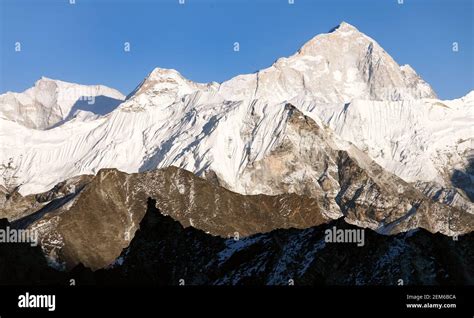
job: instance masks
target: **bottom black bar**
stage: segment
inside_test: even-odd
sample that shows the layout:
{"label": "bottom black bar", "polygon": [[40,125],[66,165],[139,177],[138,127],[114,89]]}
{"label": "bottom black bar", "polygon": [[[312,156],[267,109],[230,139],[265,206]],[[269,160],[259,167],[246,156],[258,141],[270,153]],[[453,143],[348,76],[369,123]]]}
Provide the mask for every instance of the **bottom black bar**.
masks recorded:
{"label": "bottom black bar", "polygon": [[166,288],[138,287],[97,287],[71,286],[69,287],[0,287],[0,318],[19,317],[61,317],[83,315],[91,316],[102,313],[121,316],[128,312],[152,312],[159,316],[169,316],[165,313],[173,312],[177,314],[213,314],[224,315],[231,314],[252,315],[259,311],[267,316],[273,313],[281,316],[285,310],[292,318],[299,314],[308,314],[325,317],[323,313],[340,314],[359,314],[382,317],[388,315],[399,314],[403,317],[411,316],[420,317],[474,317],[474,286],[452,287],[407,287],[403,286],[393,287],[300,287],[296,286],[278,287],[211,287],[179,286]]}

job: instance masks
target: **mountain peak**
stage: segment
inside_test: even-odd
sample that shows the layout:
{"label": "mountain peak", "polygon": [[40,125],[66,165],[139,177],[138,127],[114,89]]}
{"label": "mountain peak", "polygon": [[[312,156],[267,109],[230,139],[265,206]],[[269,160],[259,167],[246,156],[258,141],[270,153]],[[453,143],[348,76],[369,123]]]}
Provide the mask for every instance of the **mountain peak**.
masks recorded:
{"label": "mountain peak", "polygon": [[177,70],[173,69],[164,68],[156,67],[151,71],[140,86],[142,86],[145,84],[146,87],[157,85],[162,85],[169,86],[178,87],[182,85],[185,85],[187,81]]}
{"label": "mountain peak", "polygon": [[45,76],[41,76],[40,79],[39,79],[35,82],[34,87],[42,89],[44,89],[44,87],[52,87],[56,86],[61,87],[67,87],[82,86],[86,86],[84,85],[60,80],[56,79],[53,79]]}
{"label": "mountain peak", "polygon": [[354,26],[344,21],[342,21],[339,25],[333,28],[328,32],[331,33],[338,31],[342,31],[344,32],[351,31],[355,31],[359,32],[359,30]]}
{"label": "mountain peak", "polygon": [[55,81],[55,80],[44,76],[40,76],[42,77],[38,80],[41,81]]}
{"label": "mountain peak", "polygon": [[167,106],[172,103],[178,98],[196,90],[196,84],[182,76],[177,70],[157,67],[156,66],[148,75],[141,84],[136,87],[127,97],[128,100],[135,96],[143,96],[140,98],[151,98],[150,104],[156,105]]}
{"label": "mountain peak", "polygon": [[35,82],[35,86],[37,86],[41,84],[42,83],[54,83],[61,82],[61,81],[53,79],[43,76],[41,76],[40,79],[39,79]]}
{"label": "mountain peak", "polygon": [[153,70],[148,76],[148,78],[153,80],[155,79],[174,78],[183,78],[183,77],[177,70],[173,69],[163,68],[157,67],[153,69]]}
{"label": "mountain peak", "polygon": [[42,130],[47,129],[64,122],[78,110],[86,110],[103,115],[106,110],[110,110],[116,107],[126,97],[118,91],[103,85],[83,85],[49,78],[44,76],[36,80],[33,86],[20,93],[14,92],[0,95],[0,106],[7,105],[9,107],[0,107],[0,117],[10,120],[28,128]]}
{"label": "mountain peak", "polygon": [[339,46],[346,42],[362,41],[367,42],[372,42],[373,40],[360,31],[354,26],[348,23],[343,21],[338,25],[329,30],[329,32],[316,35],[302,46],[299,52],[304,55],[310,55],[321,48],[321,44],[325,42],[324,46]]}

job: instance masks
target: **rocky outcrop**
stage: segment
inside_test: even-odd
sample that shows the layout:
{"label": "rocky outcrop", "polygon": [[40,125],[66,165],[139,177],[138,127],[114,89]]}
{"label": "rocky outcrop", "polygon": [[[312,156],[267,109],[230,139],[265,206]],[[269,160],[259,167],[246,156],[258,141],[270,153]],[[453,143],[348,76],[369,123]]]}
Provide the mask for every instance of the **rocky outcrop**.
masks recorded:
{"label": "rocky outcrop", "polygon": [[242,237],[261,232],[267,232],[277,228],[303,228],[327,222],[328,218],[323,215],[317,200],[307,197],[293,194],[244,196],[214,185],[186,171],[173,167],[165,169],[130,175],[111,169],[103,169],[72,199],[67,203],[38,217],[35,213],[13,223],[17,226],[26,225],[30,229],[39,232],[45,254],[59,266],[63,265],[69,268],[81,263],[94,269],[102,268],[110,264],[130,242],[146,209],[146,198],[151,197],[158,201],[157,206],[185,226],[193,226],[210,233],[224,237]]}
{"label": "rocky outcrop", "polygon": [[6,218],[10,221],[14,221],[33,214],[34,212],[36,217],[50,210],[54,210],[70,201],[84,186],[86,184],[90,182],[92,176],[88,175],[84,175],[80,176],[74,177],[59,183],[50,190],[43,193],[22,196],[18,191],[18,187],[11,189],[0,187],[0,215],[2,218]]}
{"label": "rocky outcrop", "polygon": [[[385,236],[368,229],[362,229],[345,223],[342,219],[307,229],[281,229],[244,238],[224,238],[211,235],[192,227],[184,227],[172,218],[163,214],[156,208],[157,202],[150,198],[145,202],[146,212],[140,223],[139,229],[131,242],[109,268],[92,271],[80,264],[67,273],[49,268],[39,249],[26,245],[19,247],[12,244],[0,244],[0,285],[68,284],[71,278],[79,285],[156,285],[161,286],[184,285],[408,285],[472,285],[474,274],[471,264],[474,260],[473,246],[474,242],[473,233],[460,236],[455,240],[439,234],[433,234],[421,229],[391,236]],[[329,231],[363,231],[363,244],[352,242],[335,242],[327,239]]]}
{"label": "rocky outcrop", "polygon": [[[431,201],[409,185],[400,188],[398,196],[391,182],[397,179],[383,179],[383,174],[372,178],[373,167],[367,171],[363,169],[344,151],[335,152],[337,171],[334,179],[336,196],[331,198],[322,192],[319,198],[297,194],[265,195],[241,195],[216,185],[187,171],[173,167],[136,174],[126,174],[114,169],[103,169],[69,200],[53,209],[36,213],[13,222],[16,227],[26,227],[39,233],[43,250],[52,264],[62,268],[71,268],[80,263],[93,269],[103,268],[111,264],[130,243],[144,214],[147,198],[156,199],[156,206],[186,227],[194,227],[212,235],[241,238],[282,228],[305,228],[329,222],[328,208],[335,204],[347,222],[372,229],[384,234],[394,234],[421,227],[433,232],[442,232],[450,235],[468,233],[474,224],[472,215],[463,211]],[[439,228],[439,224],[448,224],[447,228]]]}
{"label": "rocky outcrop", "polygon": [[[161,215],[153,200],[149,200],[147,212],[135,237],[128,248],[124,250],[110,274],[108,281],[128,284],[191,285],[213,284],[224,285],[324,285],[423,285],[474,284],[474,272],[470,263],[474,258],[472,247],[474,240],[472,233],[455,239],[438,234],[432,234],[424,230],[418,230],[392,236],[384,236],[370,230],[364,230],[364,245],[359,247],[356,243],[333,243],[326,239],[327,231],[340,230],[358,231],[362,229],[349,225],[341,220],[302,230],[297,229],[277,230],[264,234],[259,234],[238,240],[213,237],[191,227],[185,229],[177,222],[168,217]],[[101,271],[99,275],[107,271]]]}

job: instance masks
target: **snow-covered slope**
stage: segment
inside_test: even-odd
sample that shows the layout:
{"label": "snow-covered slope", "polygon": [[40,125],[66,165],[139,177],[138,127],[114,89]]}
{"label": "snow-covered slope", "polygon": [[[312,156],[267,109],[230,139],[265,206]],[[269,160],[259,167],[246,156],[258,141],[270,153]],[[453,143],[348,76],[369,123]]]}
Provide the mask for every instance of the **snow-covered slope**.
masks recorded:
{"label": "snow-covered slope", "polygon": [[[289,171],[285,180],[278,180],[289,186],[273,188],[268,177],[255,172],[263,167],[277,171],[282,168],[280,158],[275,161],[273,155],[287,138],[294,149],[307,151],[318,139],[305,137],[293,126],[289,125],[289,113],[285,106],[288,102],[314,119],[321,129],[327,123],[337,134],[325,133],[331,151],[350,147],[343,139],[352,142],[372,157],[384,168],[408,181],[427,181],[446,182],[452,170],[460,168],[472,149],[472,93],[464,98],[456,101],[437,101],[433,90],[408,66],[400,66],[373,40],[345,22],[329,33],[316,36],[291,57],[279,59],[270,67],[253,74],[241,75],[222,83],[197,84],[186,79],[174,70],[156,68],[115,111],[98,118],[86,116],[86,120],[72,120],[47,131],[34,130],[0,117],[0,163],[7,163],[11,158],[16,181],[22,194],[44,192],[60,181],[76,175],[94,173],[103,168],[117,168],[128,173],[175,165],[204,176],[217,178],[221,185],[238,192],[249,193],[304,190],[294,184],[309,180],[306,169],[311,166],[310,162],[299,162],[297,171]],[[320,167],[313,171],[321,177],[324,170]],[[295,162],[300,159],[296,153],[289,158]],[[314,160],[309,154],[304,160]],[[324,154],[327,147],[318,149]]]}
{"label": "snow-covered slope", "polygon": [[0,95],[0,118],[6,119],[34,129],[46,129],[67,119],[79,111],[90,111],[96,114],[103,114],[112,110],[126,98],[121,93],[114,89],[101,85],[82,85],[60,81],[42,77],[34,86],[21,93],[8,92],[4,94]]}
{"label": "snow-covered slope", "polygon": [[444,185],[449,183],[451,176],[447,168],[464,170],[468,164],[468,158],[472,156],[474,137],[474,101],[471,93],[462,99],[450,101],[443,101],[432,99],[393,101],[353,100],[350,104],[316,105],[301,105],[301,108],[320,118],[342,138],[353,143],[359,148],[367,153],[379,164],[409,182],[422,181],[434,181]]}
{"label": "snow-covered slope", "polygon": [[355,100],[347,104],[323,104],[303,103],[298,106],[310,116],[320,119],[343,139],[352,143],[365,152],[384,168],[408,182],[416,183],[419,189],[436,200],[474,212],[472,201],[474,194],[473,160],[474,156],[474,106],[473,91],[462,98],[450,101],[431,99],[396,101],[387,101]]}

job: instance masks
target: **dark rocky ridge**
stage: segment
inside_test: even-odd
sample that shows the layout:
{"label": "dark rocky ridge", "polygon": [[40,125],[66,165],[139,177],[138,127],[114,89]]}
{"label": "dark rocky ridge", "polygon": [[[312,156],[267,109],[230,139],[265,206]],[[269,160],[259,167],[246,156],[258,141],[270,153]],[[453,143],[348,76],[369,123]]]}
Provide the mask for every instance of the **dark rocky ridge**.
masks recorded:
{"label": "dark rocky ridge", "polygon": [[[284,194],[275,196],[259,195],[240,195],[213,184],[187,171],[173,167],[131,175],[112,169],[102,170],[77,193],[70,195],[64,203],[62,197],[47,204],[57,208],[39,212],[13,222],[15,227],[25,227],[39,232],[42,248],[50,259],[69,269],[80,263],[95,270],[109,266],[130,243],[146,210],[146,201],[149,196],[157,201],[157,207],[186,227],[191,226],[220,237],[244,237],[281,228],[305,228],[329,222],[329,218],[321,213],[323,205],[320,199],[293,194]],[[370,222],[378,220],[387,224],[386,234],[401,224],[413,229],[420,225],[436,231],[437,218],[451,216],[453,220],[451,226],[466,229],[472,228],[474,216],[446,206],[444,214],[441,204],[424,199],[415,191],[405,193],[397,198],[398,206],[383,194],[386,190],[365,173],[345,152],[338,152],[337,163],[340,167],[338,181],[343,187],[335,199],[344,213],[346,222],[357,224],[361,221]],[[376,197],[378,204],[367,202],[366,197]],[[414,211],[406,216],[402,212],[412,206]]]}
{"label": "dark rocky ridge", "polygon": [[149,282],[167,285],[177,285],[182,278],[186,284],[275,285],[287,285],[291,279],[295,284],[306,285],[328,284],[333,285],[361,285],[370,284],[397,285],[401,278],[405,284],[474,284],[474,269],[470,265],[474,257],[474,236],[470,234],[458,237],[458,241],[440,234],[432,234],[424,230],[390,236],[384,236],[365,229],[365,244],[362,248],[352,243],[325,243],[325,229],[358,229],[340,219],[327,224],[305,229],[295,229],[275,230],[269,233],[255,235],[238,240],[214,237],[193,228],[183,228],[179,223],[168,217],[161,215],[153,200],[149,200],[147,212],[134,239],[120,257],[122,264],[111,271],[99,271],[98,275],[109,272],[114,278],[110,281],[121,281],[128,284]]}
{"label": "dark rocky ridge", "polygon": [[243,237],[261,232],[267,232],[277,228],[287,228],[292,227],[303,228],[324,223],[329,220],[320,214],[319,202],[315,199],[294,194],[284,194],[276,196],[258,195],[248,196],[238,194],[212,184],[187,171],[173,167],[130,175],[114,169],[103,169],[72,199],[66,204],[44,214],[38,219],[35,214],[14,222],[15,227],[28,224],[28,228],[39,232],[45,254],[69,268],[81,263],[96,270],[110,265],[129,244],[146,210],[146,201],[149,196],[157,200],[159,208],[186,226],[193,226],[210,233],[224,237],[237,235]]}
{"label": "dark rocky ridge", "polygon": [[91,175],[83,175],[71,178],[57,184],[50,190],[43,193],[22,196],[19,192],[19,187],[14,188],[12,191],[8,191],[5,187],[0,186],[0,217],[13,221],[29,216],[40,211],[44,212],[57,209],[57,207],[63,205],[74,193],[78,193],[83,187],[91,181],[92,177]]}
{"label": "dark rocky ridge", "polygon": [[325,243],[325,229],[358,229],[340,219],[327,224],[305,229],[282,229],[237,240],[212,236],[192,227],[184,227],[169,216],[162,215],[155,206],[156,202],[149,198],[147,205],[147,211],[134,238],[112,267],[94,272],[80,264],[69,272],[59,272],[48,267],[39,249],[24,245],[0,244],[0,284],[5,285],[69,284],[69,279],[74,278],[78,285],[158,285],[163,286],[184,284],[189,285],[288,285],[290,281],[296,285],[398,285],[402,279],[404,285],[474,285],[474,269],[471,265],[474,260],[474,235],[470,233],[459,237],[457,241],[440,234],[432,234],[422,229],[392,236],[385,236],[365,229],[365,244],[362,248],[352,243]]}

